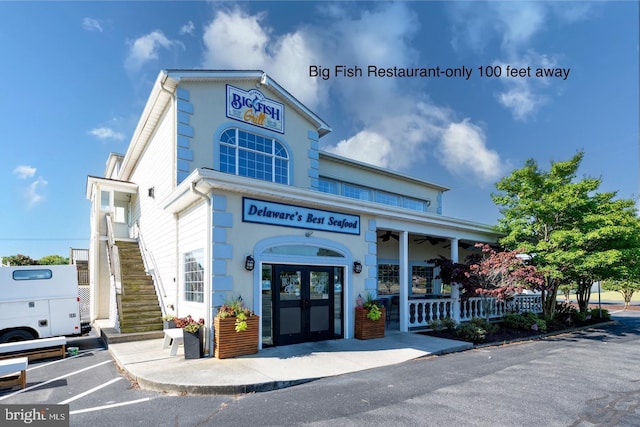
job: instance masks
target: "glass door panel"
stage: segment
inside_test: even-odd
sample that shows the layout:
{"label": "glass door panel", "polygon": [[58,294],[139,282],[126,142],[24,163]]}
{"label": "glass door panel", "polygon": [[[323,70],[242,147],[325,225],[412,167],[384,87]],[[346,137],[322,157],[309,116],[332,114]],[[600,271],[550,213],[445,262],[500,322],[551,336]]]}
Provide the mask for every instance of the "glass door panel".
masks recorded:
{"label": "glass door panel", "polygon": [[274,344],[278,345],[329,339],[333,338],[334,328],[332,322],[334,314],[334,282],[333,267],[318,267],[284,266],[278,265],[274,267],[276,281],[273,286],[274,302],[274,324],[276,329],[274,333]]}
{"label": "glass door panel", "polygon": [[332,329],[330,320],[333,313],[333,271],[332,267],[309,267],[306,272],[306,276],[309,280],[309,290],[310,294],[309,311],[309,320],[307,340],[323,340],[333,338]]}

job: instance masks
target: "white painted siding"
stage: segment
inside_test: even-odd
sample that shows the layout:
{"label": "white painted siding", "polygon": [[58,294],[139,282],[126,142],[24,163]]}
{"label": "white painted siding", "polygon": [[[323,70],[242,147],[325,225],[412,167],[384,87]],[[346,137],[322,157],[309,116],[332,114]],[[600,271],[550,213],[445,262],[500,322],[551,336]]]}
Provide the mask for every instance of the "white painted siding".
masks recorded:
{"label": "white painted siding", "polygon": [[205,290],[208,286],[208,279],[211,275],[210,268],[211,263],[207,261],[208,232],[207,227],[208,226],[207,215],[208,204],[203,200],[202,202],[191,206],[179,215],[178,224],[179,277],[176,282],[178,291],[177,295],[181,308],[178,314],[181,317],[191,314],[195,319],[201,318],[205,318],[206,314],[205,303],[184,302],[184,253],[200,249],[204,250]]}
{"label": "white painted siding", "polygon": [[[131,176],[131,181],[139,185],[138,196],[132,200],[132,222],[139,221],[140,229],[147,248],[152,254],[155,260],[162,283],[168,297],[175,294],[175,280],[177,275],[176,256],[176,222],[172,215],[161,209],[160,202],[175,188],[175,111],[172,105],[163,116],[144,153]],[[148,197],[148,188],[154,188],[155,198]],[[164,303],[170,304],[171,300]]]}

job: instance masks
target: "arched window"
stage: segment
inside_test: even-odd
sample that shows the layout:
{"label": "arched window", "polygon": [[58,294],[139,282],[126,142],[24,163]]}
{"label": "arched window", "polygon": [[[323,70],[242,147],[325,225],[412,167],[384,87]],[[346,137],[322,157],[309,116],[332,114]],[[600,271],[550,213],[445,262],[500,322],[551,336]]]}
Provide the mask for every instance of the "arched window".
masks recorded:
{"label": "arched window", "polygon": [[220,170],[227,173],[278,183],[289,184],[289,156],[284,146],[275,139],[251,133],[235,128],[230,128],[223,132],[220,139]]}

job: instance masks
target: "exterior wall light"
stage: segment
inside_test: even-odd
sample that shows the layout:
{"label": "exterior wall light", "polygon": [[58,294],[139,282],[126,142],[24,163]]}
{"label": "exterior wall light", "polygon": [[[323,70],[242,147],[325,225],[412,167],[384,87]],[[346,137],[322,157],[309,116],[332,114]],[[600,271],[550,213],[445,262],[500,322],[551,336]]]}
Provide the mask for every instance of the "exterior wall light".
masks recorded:
{"label": "exterior wall light", "polygon": [[363,271],[362,270],[363,267],[360,261],[355,261],[353,264],[353,269],[354,273],[359,274]]}
{"label": "exterior wall light", "polygon": [[148,188],[148,197],[153,198],[155,198],[155,187],[152,187]]}
{"label": "exterior wall light", "polygon": [[247,255],[247,256],[245,260],[245,269],[249,271],[251,271],[253,270],[255,265],[255,261],[253,257],[251,255]]}

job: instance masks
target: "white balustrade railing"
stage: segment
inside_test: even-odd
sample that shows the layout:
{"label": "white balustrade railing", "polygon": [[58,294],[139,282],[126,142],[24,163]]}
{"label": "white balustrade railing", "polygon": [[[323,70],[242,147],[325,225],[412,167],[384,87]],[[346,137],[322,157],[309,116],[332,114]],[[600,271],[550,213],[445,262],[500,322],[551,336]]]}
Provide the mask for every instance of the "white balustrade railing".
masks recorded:
{"label": "white balustrade railing", "polygon": [[446,318],[454,318],[454,306],[455,300],[450,298],[441,298],[437,299],[412,299],[408,301],[409,305],[408,316],[408,328],[421,327],[426,327],[431,320],[438,320]]}
{"label": "white balustrade railing", "polygon": [[542,299],[541,295],[516,295],[507,301],[500,301],[493,297],[475,297],[460,301],[458,316],[455,300],[450,298],[426,299],[412,299],[408,301],[408,328],[428,327],[431,320],[440,320],[446,318],[452,318],[459,322],[465,322],[477,317],[492,319],[498,319],[502,317],[508,312],[527,312],[542,313]]}

